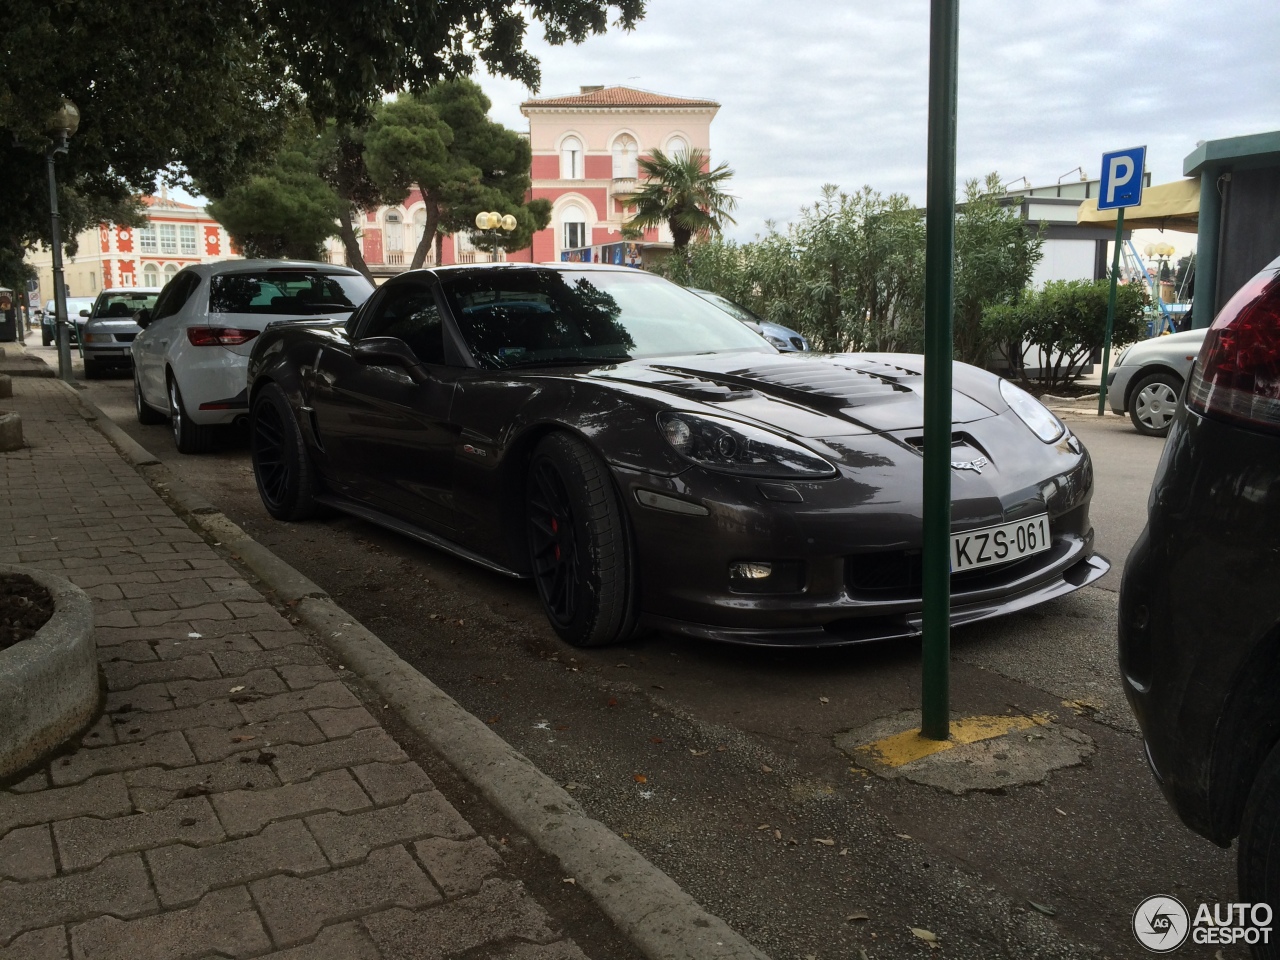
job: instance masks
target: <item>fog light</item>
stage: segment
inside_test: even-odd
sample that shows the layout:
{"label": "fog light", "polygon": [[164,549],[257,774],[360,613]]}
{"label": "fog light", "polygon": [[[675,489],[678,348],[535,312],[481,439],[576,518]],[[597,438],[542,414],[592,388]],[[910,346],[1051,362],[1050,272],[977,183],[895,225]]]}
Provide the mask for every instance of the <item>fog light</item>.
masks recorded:
{"label": "fog light", "polygon": [[729,565],[730,580],[758,580],[768,578],[772,573],[772,564],[765,562],[736,562]]}
{"label": "fog light", "polygon": [[775,560],[771,561],[737,561],[729,564],[729,592],[740,594],[770,594],[779,595],[803,593],[805,588],[805,566],[803,561],[793,560]]}

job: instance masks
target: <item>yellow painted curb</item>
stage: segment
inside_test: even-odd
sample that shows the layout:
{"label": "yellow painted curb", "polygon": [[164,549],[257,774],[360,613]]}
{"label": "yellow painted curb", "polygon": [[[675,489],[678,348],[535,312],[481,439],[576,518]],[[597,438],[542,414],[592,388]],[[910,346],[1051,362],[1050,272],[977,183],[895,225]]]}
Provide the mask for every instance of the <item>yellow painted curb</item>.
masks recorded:
{"label": "yellow painted curb", "polygon": [[953,720],[950,725],[950,740],[941,741],[924,738],[918,728],[905,731],[856,747],[855,751],[874,763],[896,768],[952,748],[994,738],[1049,723],[1053,718],[1049,713],[1030,715],[978,716]]}

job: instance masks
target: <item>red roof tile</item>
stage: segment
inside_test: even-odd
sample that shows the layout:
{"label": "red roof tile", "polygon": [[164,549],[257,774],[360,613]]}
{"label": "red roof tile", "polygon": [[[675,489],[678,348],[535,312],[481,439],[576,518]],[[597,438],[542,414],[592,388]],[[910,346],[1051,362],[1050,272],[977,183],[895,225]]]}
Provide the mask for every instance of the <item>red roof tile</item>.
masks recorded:
{"label": "red roof tile", "polygon": [[647,91],[619,86],[614,86],[575,95],[525,101],[521,107],[600,106],[694,106],[719,107],[718,103],[712,100],[671,97]]}

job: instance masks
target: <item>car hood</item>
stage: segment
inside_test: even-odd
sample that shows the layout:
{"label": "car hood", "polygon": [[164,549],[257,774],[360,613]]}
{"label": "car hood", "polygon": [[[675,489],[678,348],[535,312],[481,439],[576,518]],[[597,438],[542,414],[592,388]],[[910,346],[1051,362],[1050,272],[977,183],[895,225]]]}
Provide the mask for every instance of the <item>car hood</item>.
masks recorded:
{"label": "car hood", "polygon": [[1124,365],[1145,362],[1151,358],[1176,357],[1181,358],[1199,353],[1208,329],[1194,329],[1144,340],[1128,348],[1124,354]]}
{"label": "car hood", "polygon": [[[818,438],[913,430],[923,427],[923,358],[915,355],[885,354],[789,354],[738,353],[673,357],[629,362],[581,374],[587,378],[609,381],[701,403],[800,437]],[[1007,406],[998,399],[997,378],[982,371],[957,363],[952,402],[954,424],[968,423],[995,416]]]}

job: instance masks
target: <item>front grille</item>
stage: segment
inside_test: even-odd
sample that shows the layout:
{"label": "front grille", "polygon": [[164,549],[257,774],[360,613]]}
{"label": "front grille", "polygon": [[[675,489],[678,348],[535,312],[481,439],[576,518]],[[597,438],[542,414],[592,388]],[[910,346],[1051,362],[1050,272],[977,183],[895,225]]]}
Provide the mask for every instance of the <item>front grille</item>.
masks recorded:
{"label": "front grille", "polygon": [[137,334],[130,332],[124,333],[114,333],[114,339],[118,342],[122,342],[127,343],[132,342],[135,338]]}
{"label": "front grille", "polygon": [[[851,595],[868,599],[883,600],[914,599],[922,596],[922,559],[920,550],[907,551],[891,551],[857,554],[846,557],[846,585]],[[1061,560],[1070,549],[1069,541],[1057,539],[1048,551],[1004,563],[964,571],[950,576],[952,595],[992,589],[1025,577],[1040,569],[1051,567]]]}

